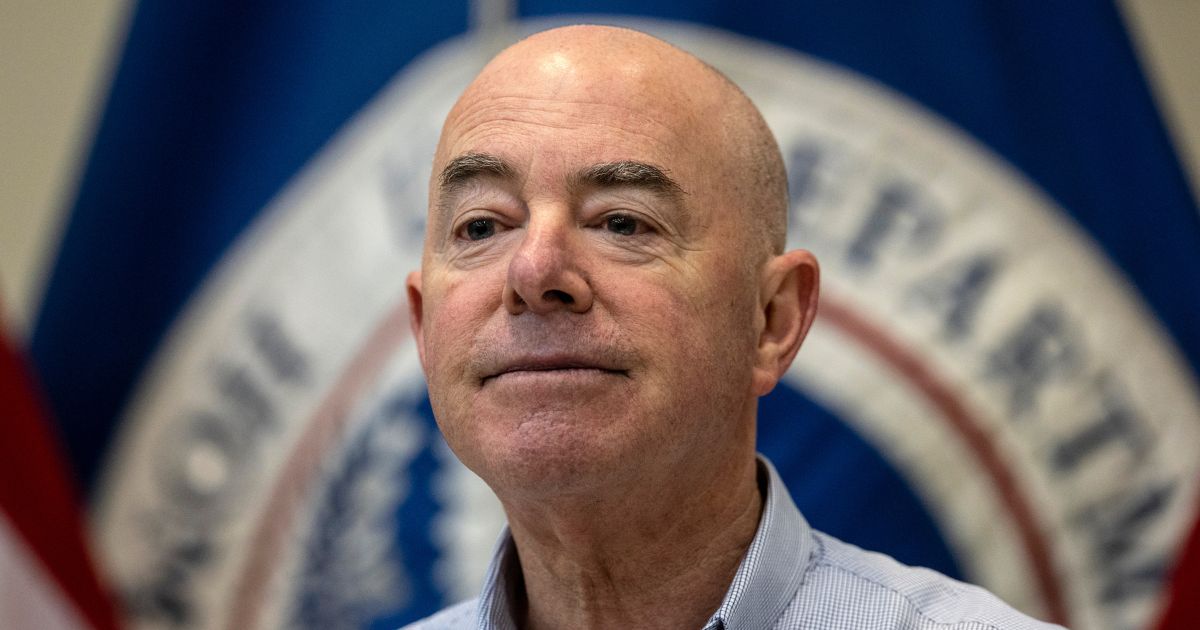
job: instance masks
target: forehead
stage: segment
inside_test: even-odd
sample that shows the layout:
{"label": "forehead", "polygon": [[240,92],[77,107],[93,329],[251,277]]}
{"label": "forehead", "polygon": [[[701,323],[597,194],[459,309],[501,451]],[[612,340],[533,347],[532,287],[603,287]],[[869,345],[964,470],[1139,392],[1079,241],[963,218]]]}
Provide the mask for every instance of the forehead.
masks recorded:
{"label": "forehead", "polygon": [[504,156],[530,175],[573,169],[586,164],[631,160],[664,165],[686,179],[698,176],[696,156],[710,150],[711,138],[702,122],[709,105],[695,95],[703,90],[686,91],[654,58],[613,59],[601,64],[593,56],[582,61],[558,52],[498,59],[468,88],[447,119],[436,161],[439,166],[462,154],[487,153]]}
{"label": "forehead", "polygon": [[442,163],[463,154],[480,152],[500,155],[511,161],[525,174],[535,174],[540,171],[572,170],[586,164],[630,160],[662,164],[676,170],[689,150],[686,131],[648,113],[620,106],[584,102],[542,101],[524,98],[500,98],[479,102],[463,121],[447,130],[445,153]]}

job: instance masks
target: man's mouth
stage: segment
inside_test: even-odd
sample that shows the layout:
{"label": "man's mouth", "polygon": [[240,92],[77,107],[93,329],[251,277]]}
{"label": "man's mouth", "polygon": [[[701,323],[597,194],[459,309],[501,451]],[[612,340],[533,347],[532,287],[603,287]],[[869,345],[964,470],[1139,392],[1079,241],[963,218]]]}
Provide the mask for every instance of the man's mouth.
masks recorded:
{"label": "man's mouth", "polygon": [[492,373],[484,376],[481,382],[485,384],[496,379],[508,376],[547,376],[560,375],[565,376],[595,374],[605,374],[619,376],[628,376],[628,371],[620,368],[584,358],[570,357],[528,357],[504,363]]}

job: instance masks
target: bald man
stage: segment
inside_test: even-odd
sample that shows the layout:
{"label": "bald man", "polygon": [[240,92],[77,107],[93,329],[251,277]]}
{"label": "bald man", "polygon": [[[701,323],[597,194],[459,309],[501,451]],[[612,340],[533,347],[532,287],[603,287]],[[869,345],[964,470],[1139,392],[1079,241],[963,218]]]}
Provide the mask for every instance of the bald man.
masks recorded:
{"label": "bald man", "polygon": [[448,116],[436,151],[422,269],[408,277],[411,320],[438,425],[457,456],[492,487],[509,518],[480,597],[445,610],[413,627],[568,629],[603,628],[1044,628],[980,589],[852,547],[809,528],[770,463],[755,453],[757,399],[772,390],[795,356],[816,313],[818,264],[808,251],[784,251],[788,197],[781,155],[759,112],[736,86],[698,59],[651,36],[619,28],[578,26],[542,32],[503,51],[470,84]]}

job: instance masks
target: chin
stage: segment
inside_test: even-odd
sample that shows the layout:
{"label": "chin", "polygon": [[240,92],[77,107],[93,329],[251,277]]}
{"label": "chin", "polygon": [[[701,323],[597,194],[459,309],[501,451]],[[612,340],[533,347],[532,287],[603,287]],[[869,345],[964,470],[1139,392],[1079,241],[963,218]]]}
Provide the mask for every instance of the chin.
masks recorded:
{"label": "chin", "polygon": [[597,486],[616,483],[621,474],[628,471],[629,457],[636,457],[637,445],[628,443],[625,433],[612,423],[614,418],[581,413],[577,410],[541,410],[535,413],[517,416],[508,416],[486,428],[476,427],[469,444],[451,445],[466,465],[482,478],[502,497],[528,496],[543,497],[589,491]]}

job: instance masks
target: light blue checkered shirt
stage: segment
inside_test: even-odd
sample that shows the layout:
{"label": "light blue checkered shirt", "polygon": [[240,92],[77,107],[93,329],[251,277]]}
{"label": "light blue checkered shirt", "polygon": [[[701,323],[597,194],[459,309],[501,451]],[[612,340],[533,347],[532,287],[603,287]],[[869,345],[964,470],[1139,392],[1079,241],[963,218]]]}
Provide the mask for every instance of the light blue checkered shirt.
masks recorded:
{"label": "light blue checkered shirt", "polygon": [[[884,555],[863,550],[812,529],[803,518],[772,464],[760,455],[760,465],[769,475],[768,491],[759,527],[719,608],[706,623],[703,630],[881,629],[994,630],[1058,628],[1022,615],[982,588],[965,584],[928,569],[908,567]],[[405,630],[443,630],[476,629],[517,630],[509,604],[508,585],[520,578],[511,537],[506,529],[497,546],[480,597],[456,605],[409,626]]]}

